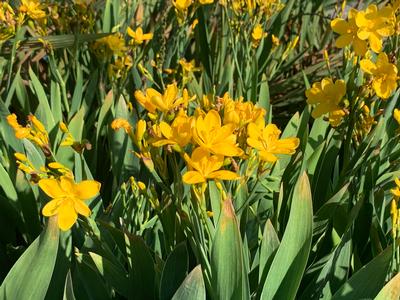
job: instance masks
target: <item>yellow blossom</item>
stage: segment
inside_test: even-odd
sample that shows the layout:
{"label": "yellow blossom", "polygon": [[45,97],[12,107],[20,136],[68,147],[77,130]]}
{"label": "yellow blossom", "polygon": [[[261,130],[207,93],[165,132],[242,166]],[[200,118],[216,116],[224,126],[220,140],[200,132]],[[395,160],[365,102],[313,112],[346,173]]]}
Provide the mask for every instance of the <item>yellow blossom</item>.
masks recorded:
{"label": "yellow blossom", "polygon": [[221,119],[219,113],[215,110],[210,110],[205,116],[199,115],[196,119],[193,128],[193,140],[201,147],[215,154],[227,156],[240,156],[243,154],[243,150],[236,145],[236,136],[233,132],[235,128],[235,124],[228,124],[221,126]]}
{"label": "yellow blossom", "polygon": [[43,207],[42,214],[47,217],[58,215],[58,222],[59,228],[65,231],[71,228],[76,221],[78,214],[88,217],[91,212],[88,206],[84,202],[84,200],[89,200],[98,194],[100,190],[100,183],[93,180],[85,180],[79,183],[75,183],[73,179],[63,176],[58,179],[41,179],[39,182],[39,186],[52,200]]}
{"label": "yellow blossom", "polygon": [[114,130],[118,130],[121,128],[123,128],[128,135],[132,130],[132,127],[126,119],[118,118],[116,119],[114,119],[111,124],[111,128]]}
{"label": "yellow blossom", "polygon": [[189,8],[192,3],[192,0],[173,0],[172,2],[174,6],[178,11],[182,12],[186,12],[188,8]]}
{"label": "yellow blossom", "polygon": [[346,93],[346,83],[342,80],[336,80],[335,82],[330,78],[324,78],[321,82],[317,82],[313,84],[311,88],[306,91],[307,103],[310,104],[316,104],[316,106],[312,112],[312,117],[317,118],[329,112],[329,118],[332,119],[331,125],[334,126],[341,122],[339,120],[343,115],[344,117],[344,112],[341,112],[340,102]]}
{"label": "yellow blossom", "polygon": [[7,116],[7,120],[10,126],[14,129],[16,138],[21,139],[27,138],[38,145],[38,146],[43,148],[43,150],[47,150],[49,146],[48,134],[43,124],[33,115],[28,115],[28,120],[30,124],[25,127],[19,124],[17,120],[17,116],[14,114],[10,114],[12,115]]}
{"label": "yellow blossom", "polygon": [[202,148],[196,148],[193,152],[191,158],[185,153],[184,157],[188,165],[190,170],[185,173],[182,177],[183,182],[187,184],[196,184],[205,182],[209,179],[230,180],[234,180],[239,178],[239,175],[231,171],[225,170],[220,170],[223,165],[224,161],[224,157],[221,155],[211,155],[206,149]]}
{"label": "yellow blossom", "polygon": [[400,125],[400,110],[396,108],[395,110],[394,108],[393,115],[394,119],[396,120],[399,125]]}
{"label": "yellow blossom", "polygon": [[165,145],[177,145],[181,148],[185,147],[191,140],[192,134],[192,130],[193,118],[187,116],[182,110],[174,120],[171,125],[171,126],[167,123],[163,121],[159,124],[159,128],[163,138],[158,140],[153,143],[153,146],[158,147]]}
{"label": "yellow blossom", "polygon": [[108,59],[113,55],[124,56],[127,48],[126,49],[125,41],[120,33],[115,33],[102,38],[101,38],[94,43],[93,48],[97,56],[104,59]]}
{"label": "yellow blossom", "polygon": [[262,119],[263,119],[266,113],[265,109],[255,106],[252,102],[248,101],[243,101],[243,97],[235,101],[230,98],[228,93],[225,93],[222,99],[224,106],[223,123],[226,124],[233,123],[237,129],[251,122],[257,122]]}
{"label": "yellow blossom", "polygon": [[394,178],[395,184],[396,182],[396,186],[395,188],[390,190],[393,195],[397,197],[400,197],[400,179],[398,178]]}
{"label": "yellow blossom", "polygon": [[157,109],[162,112],[169,112],[175,109],[179,108],[183,108],[187,107],[189,101],[191,100],[186,89],[184,89],[182,93],[182,97],[178,96],[179,91],[176,83],[172,84],[169,84],[165,90],[164,94],[159,93],[159,92],[152,88],[147,88],[145,94],[141,91],[136,91],[134,95],[137,101],[147,110],[151,113],[155,113]]}
{"label": "yellow blossom", "polygon": [[19,11],[24,14],[27,14],[30,18],[35,20],[38,19],[44,18],[46,15],[44,11],[43,12],[44,5],[41,4],[39,0],[21,0],[21,4],[19,8]]}
{"label": "yellow blossom", "polygon": [[128,36],[129,34],[130,38],[131,36],[134,43],[139,45],[143,43],[143,42],[147,40],[151,40],[153,37],[153,33],[148,33],[144,34],[142,28],[140,27],[137,28],[136,31],[132,30],[129,26],[127,29]]}
{"label": "yellow blossom", "polygon": [[202,5],[212,4],[214,1],[215,0],[199,0],[199,3]]}
{"label": "yellow blossom", "polygon": [[275,154],[294,154],[300,142],[299,138],[294,137],[283,139],[279,139],[281,132],[275,124],[269,124],[264,127],[265,123],[263,121],[258,124],[254,123],[250,123],[247,128],[248,132],[247,144],[252,147],[258,150],[259,156],[261,160],[268,162],[274,163],[278,158]]}
{"label": "yellow blossom", "polygon": [[257,24],[253,29],[251,36],[252,38],[253,47],[257,47],[259,44],[261,40],[264,36],[264,32],[262,26],[259,24]]}
{"label": "yellow blossom", "polygon": [[359,29],[356,23],[356,16],[359,12],[357,10],[352,8],[349,12],[348,17],[348,22],[341,18],[337,18],[331,21],[331,26],[332,30],[340,35],[336,40],[335,45],[339,48],[343,48],[347,46],[352,45],[355,53],[360,56],[364,56],[367,51],[368,47],[366,41],[359,38],[357,34]]}
{"label": "yellow blossom", "polygon": [[397,87],[397,75],[398,71],[396,66],[390,63],[386,54],[383,52],[378,55],[376,63],[374,63],[369,59],[364,59],[360,61],[360,66],[363,71],[368,74],[372,76],[372,86],[377,96],[383,99],[387,99]]}
{"label": "yellow blossom", "polygon": [[362,40],[368,40],[371,48],[374,52],[379,53],[382,49],[382,38],[390,36],[394,34],[394,30],[395,18],[394,12],[391,6],[386,6],[380,9],[378,9],[377,5],[373,4],[368,6],[366,10],[358,12],[355,18],[356,24],[359,28],[357,34],[358,38]]}

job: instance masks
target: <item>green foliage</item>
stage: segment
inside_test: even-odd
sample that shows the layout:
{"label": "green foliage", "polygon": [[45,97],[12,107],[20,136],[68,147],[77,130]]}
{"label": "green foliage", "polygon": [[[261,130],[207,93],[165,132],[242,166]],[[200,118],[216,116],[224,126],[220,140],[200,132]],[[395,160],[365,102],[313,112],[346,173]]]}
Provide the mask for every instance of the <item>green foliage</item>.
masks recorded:
{"label": "green foliage", "polygon": [[[366,97],[362,74],[340,49],[335,48],[329,21],[340,13],[336,1],[281,1],[286,5],[268,18],[260,19],[247,13],[236,14],[231,6],[194,4],[181,22],[171,1],[130,1],[109,0],[92,2],[86,12],[89,19],[84,18],[78,8],[68,10],[58,19],[70,21],[67,25],[51,20],[46,31],[34,31],[40,22],[29,19],[12,37],[0,43],[0,283],[0,299],[345,299],[399,299],[399,249],[392,236],[391,202],[394,177],[399,177],[400,150],[398,125],[392,116],[393,109],[398,107],[399,89],[386,102]],[[181,154],[168,148],[152,151],[150,161],[123,130],[114,131],[110,124],[116,118],[125,118],[134,129],[139,121],[149,119],[146,110],[135,100],[134,91],[150,87],[162,92],[172,82],[187,90],[199,104],[205,95],[220,100],[227,91],[232,98],[242,97],[267,110],[266,123],[276,123],[282,132],[282,138],[299,137],[300,144],[295,154],[282,156],[267,168],[258,165],[251,174],[223,183],[211,180],[196,188],[183,184],[181,175],[187,171]],[[48,199],[36,184],[41,169],[55,160],[71,170],[77,182],[94,179],[102,183],[100,196],[87,202],[93,214],[87,218],[82,216],[70,231],[59,233],[55,216],[47,220],[40,214]],[[348,86],[349,122],[335,129],[323,118],[313,119],[310,106],[306,105],[304,92],[314,82],[326,76],[346,79]],[[110,75],[110,66],[116,65],[116,56],[102,57],[96,49],[96,42],[118,31],[128,46],[127,26],[135,29],[140,25],[145,33],[153,32],[153,39],[122,52],[132,57],[132,65],[114,77]],[[23,125],[31,112],[42,122],[49,135],[52,153],[47,153],[30,140],[18,140],[5,117],[14,112]],[[375,122],[365,134],[357,135],[360,110],[351,110],[356,104],[368,98]],[[20,170],[14,156],[16,152],[25,154],[37,172],[29,175]],[[255,47],[251,37],[252,30],[261,21],[267,34]],[[385,46],[396,61],[398,36],[394,36]],[[197,70],[185,75],[179,60],[193,61]],[[229,168],[243,174],[252,167],[249,161],[236,167],[229,160]],[[69,135],[74,142],[69,147],[61,145]],[[59,130],[60,121],[68,125],[68,133]],[[330,66],[323,58],[324,49],[329,52]],[[288,46],[298,38],[297,47]],[[47,1],[53,9],[57,1]],[[279,40],[279,45],[274,44],[273,36]]]}

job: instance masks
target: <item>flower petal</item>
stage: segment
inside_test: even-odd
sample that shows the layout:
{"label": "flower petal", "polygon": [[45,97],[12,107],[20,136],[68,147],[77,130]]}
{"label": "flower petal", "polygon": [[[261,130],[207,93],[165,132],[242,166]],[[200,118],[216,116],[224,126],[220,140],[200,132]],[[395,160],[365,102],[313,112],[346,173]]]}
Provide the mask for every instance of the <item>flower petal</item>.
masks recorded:
{"label": "flower petal", "polygon": [[43,191],[45,193],[52,198],[58,198],[66,196],[66,194],[61,188],[58,180],[54,179],[41,179],[38,184],[39,186]]}
{"label": "flower petal", "polygon": [[352,34],[345,34],[341,35],[336,39],[335,46],[338,48],[343,48],[349,45],[353,42],[353,38]]}
{"label": "flower petal", "polygon": [[239,179],[240,177],[238,174],[231,171],[225,170],[219,170],[211,173],[207,176],[207,178],[212,179],[228,180],[232,180]]}
{"label": "flower petal", "polygon": [[366,73],[371,74],[375,73],[376,69],[377,69],[376,66],[371,60],[367,59],[362,59],[360,62],[360,66],[362,71]]}
{"label": "flower petal", "polygon": [[74,199],[74,208],[77,213],[82,215],[86,217],[90,216],[91,212],[90,208],[82,201],[79,199]]}
{"label": "flower petal", "polygon": [[74,208],[74,207],[70,201],[64,203],[59,207],[58,214],[58,222],[59,228],[65,231],[69,229],[73,226],[77,219],[77,214]]}
{"label": "flower petal", "polygon": [[99,193],[101,185],[100,183],[94,180],[85,180],[81,182],[74,185],[74,193],[79,199],[83,200],[87,200],[94,197],[95,196]]}
{"label": "flower petal", "polygon": [[269,152],[265,151],[260,151],[259,154],[259,156],[261,160],[273,163],[278,159],[275,155]]}
{"label": "flower petal", "polygon": [[332,20],[330,24],[333,31],[342,35],[347,33],[348,28],[349,28],[348,24],[349,23],[344,20],[340,18],[335,18],[337,19]]}
{"label": "flower petal", "polygon": [[59,199],[54,199],[50,201],[43,207],[42,212],[43,216],[49,217],[54,215],[58,213],[58,209],[60,205],[60,204],[63,200],[63,198],[57,198]]}
{"label": "flower petal", "polygon": [[195,184],[204,182],[207,180],[197,171],[187,171],[182,177],[183,182],[187,184]]}

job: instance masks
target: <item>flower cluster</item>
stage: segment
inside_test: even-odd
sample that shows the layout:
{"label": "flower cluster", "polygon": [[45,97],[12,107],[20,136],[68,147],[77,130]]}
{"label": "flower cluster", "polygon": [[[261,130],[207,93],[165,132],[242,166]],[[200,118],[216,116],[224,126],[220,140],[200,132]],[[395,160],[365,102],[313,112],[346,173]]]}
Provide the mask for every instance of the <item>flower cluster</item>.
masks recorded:
{"label": "flower cluster", "polygon": [[364,56],[369,48],[376,53],[382,52],[382,43],[383,39],[392,35],[395,33],[395,21],[396,19],[394,9],[389,5],[380,9],[374,4],[370,4],[365,10],[358,11],[352,7],[349,12],[347,21],[341,18],[337,18],[331,21],[332,30],[341,36],[336,41],[336,47],[341,48],[352,45],[354,50],[357,55]]}
{"label": "flower cluster", "polygon": [[28,124],[25,126],[23,126],[19,123],[15,114],[10,114],[12,115],[7,116],[7,121],[12,128],[14,129],[16,138],[20,139],[24,139],[24,138],[28,139],[34,143],[41,148],[45,155],[50,155],[50,151],[49,140],[47,131],[42,123],[33,115],[28,115]]}
{"label": "flower cluster", "polygon": [[[41,149],[45,155],[47,161],[46,165],[37,168],[24,153],[18,152],[14,154],[18,168],[28,176],[31,183],[38,184],[45,194],[53,199],[43,207],[42,214],[48,217],[57,215],[59,228],[65,231],[71,228],[76,221],[78,214],[88,217],[91,212],[89,208],[83,201],[88,200],[92,198],[99,193],[100,187],[100,183],[94,180],[85,180],[79,183],[75,183],[73,172],[61,163],[57,162],[51,150],[51,146],[48,134],[46,129],[42,122],[33,115],[28,115],[28,123],[25,127],[18,123],[17,117],[14,113],[7,117],[8,124],[15,130],[15,136],[19,139],[28,139]],[[77,142],[74,141],[66,125],[62,121],[59,128],[63,133],[67,134],[67,138],[59,145],[63,146],[70,146],[77,147]]]}
{"label": "flower cluster", "polygon": [[[306,91],[307,102],[312,105],[317,104],[311,115],[315,118],[328,114],[330,124],[334,127],[339,126],[345,116],[349,114],[348,105],[352,106],[354,111],[358,107],[359,116],[355,123],[355,138],[358,139],[368,133],[376,122],[374,117],[371,113],[371,108],[374,102],[369,96],[374,92],[376,96],[383,100],[388,99],[397,88],[398,72],[396,65],[392,63],[386,53],[382,52],[384,39],[391,36],[395,33],[396,10],[390,4],[379,9],[377,5],[371,4],[364,10],[359,11],[352,8],[349,11],[347,20],[340,18],[332,19],[331,28],[340,35],[336,40],[336,46],[340,49],[351,45],[354,52],[354,57],[346,55],[351,61],[355,72],[361,72],[368,78],[361,87],[365,93],[360,93],[354,90],[353,83],[351,92],[346,90],[346,85],[344,79],[339,79],[334,82],[331,78],[325,78],[320,82],[314,83],[311,88]],[[360,60],[356,59],[358,56],[364,57]],[[353,97],[346,98],[347,93]],[[330,58],[326,58],[328,65]]]}
{"label": "flower cluster", "polygon": [[[205,97],[201,101],[194,96],[190,96],[186,89],[180,90],[175,83],[168,85],[163,93],[149,87],[143,92],[139,90],[134,93],[137,101],[147,112],[149,119],[146,124],[142,119],[136,125],[136,129],[127,120],[115,119],[110,126],[115,130],[122,128],[127,132],[140,152],[137,156],[154,161],[157,169],[157,164],[162,159],[157,149],[162,148],[170,153],[177,152],[186,164],[186,172],[181,176],[184,183],[193,185],[205,183],[209,180],[232,180],[240,178],[239,170],[241,164],[251,157],[258,157],[261,166],[274,164],[282,154],[287,155],[294,154],[299,144],[299,139],[295,137],[280,139],[281,132],[275,124],[265,124],[264,120],[266,113],[264,109],[242,99],[233,100],[227,92],[223,97]],[[160,174],[164,168],[160,166]]]}

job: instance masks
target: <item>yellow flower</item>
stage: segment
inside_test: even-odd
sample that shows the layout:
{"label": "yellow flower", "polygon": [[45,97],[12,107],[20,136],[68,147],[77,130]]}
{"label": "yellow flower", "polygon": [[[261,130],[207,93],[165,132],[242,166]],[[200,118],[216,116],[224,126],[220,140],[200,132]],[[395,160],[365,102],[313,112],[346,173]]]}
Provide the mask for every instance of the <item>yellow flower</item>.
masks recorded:
{"label": "yellow flower", "polygon": [[400,197],[400,182],[399,178],[395,178],[394,180],[396,184],[396,187],[393,189],[391,189],[391,192],[394,196],[399,197]]}
{"label": "yellow flower", "polygon": [[234,124],[236,129],[240,128],[251,122],[257,123],[259,120],[263,119],[266,113],[265,109],[255,106],[252,102],[248,101],[244,102],[242,97],[236,101],[235,101],[230,98],[228,93],[225,93],[222,99],[224,104],[224,114],[223,123],[227,124],[231,123]]}
{"label": "yellow flower", "polygon": [[188,165],[191,170],[187,171],[182,177],[183,182],[187,184],[194,184],[206,182],[207,179],[232,180],[238,179],[239,175],[231,171],[223,170],[219,170],[223,165],[224,161],[224,157],[221,155],[211,155],[206,149],[200,148],[196,148],[193,152],[191,158],[185,153],[184,157]]}
{"label": "yellow flower", "polygon": [[188,93],[185,88],[182,93],[182,97],[177,96],[179,91],[176,83],[173,84],[169,84],[163,95],[159,92],[152,88],[146,89],[146,95],[141,91],[136,91],[134,95],[137,101],[147,110],[151,113],[155,113],[157,109],[162,112],[169,112],[180,107],[185,108],[187,107],[189,101],[190,101]]}
{"label": "yellow flower", "polygon": [[94,51],[96,55],[97,56],[104,59],[108,59],[113,55],[124,56],[127,49],[125,43],[125,41],[120,33],[115,33],[108,36],[101,38],[94,43],[93,48]]}
{"label": "yellow flower", "polygon": [[252,38],[253,47],[257,47],[259,44],[264,35],[264,32],[262,26],[259,24],[257,24],[253,29],[251,36]]}
{"label": "yellow flower", "polygon": [[44,148],[48,148],[49,144],[48,134],[43,124],[33,115],[29,115],[28,118],[30,125],[24,127],[18,123],[16,114],[12,114],[7,116],[7,120],[10,126],[14,129],[16,138],[21,139],[27,138],[28,139],[35,143],[40,147]]}
{"label": "yellow flower", "polygon": [[196,118],[193,129],[193,139],[198,145],[214,154],[226,156],[240,156],[243,154],[243,150],[236,145],[236,136],[233,132],[235,128],[235,124],[228,124],[221,126],[221,119],[219,113],[215,110],[210,110],[204,117],[200,115]]}
{"label": "yellow flower", "polygon": [[281,132],[275,124],[269,124],[264,128],[264,120],[258,124],[254,123],[250,123],[247,128],[248,132],[247,144],[252,147],[258,150],[260,159],[269,162],[273,163],[279,158],[274,154],[294,154],[296,149],[299,145],[299,139],[295,137],[283,139],[279,139]]}
{"label": "yellow flower", "polygon": [[[185,147],[191,140],[192,136],[192,130],[193,118],[187,116],[182,110],[174,120],[171,125],[171,126],[167,123],[163,121],[159,124],[160,131],[164,138],[162,138],[153,143],[153,146],[160,147],[166,145],[177,145],[181,148]],[[178,148],[177,150],[182,150]]]}
{"label": "yellow flower", "polygon": [[359,14],[357,10],[352,8],[349,12],[348,21],[340,18],[337,18],[331,21],[331,26],[332,30],[340,35],[338,39],[336,40],[335,45],[339,48],[343,48],[347,46],[352,45],[356,54],[362,57],[366,53],[368,48],[366,41],[362,40],[357,36],[358,28],[356,21],[356,15]]}
{"label": "yellow flower", "polygon": [[378,9],[377,5],[373,4],[369,5],[365,11],[361,11],[355,16],[356,24],[359,28],[357,34],[358,38],[362,40],[368,40],[371,48],[374,52],[379,53],[382,49],[382,38],[390,36],[394,34],[394,30],[395,18],[394,12],[391,6],[386,6],[379,10]]}
{"label": "yellow flower", "polygon": [[343,118],[346,114],[342,109],[338,109],[340,110],[334,110],[336,111],[329,112],[329,117],[328,115],[329,122],[331,125],[331,126],[335,127],[339,126]]}
{"label": "yellow flower", "polygon": [[42,214],[47,217],[55,215],[58,215],[58,222],[59,228],[65,231],[71,228],[76,221],[78,213],[88,218],[91,212],[88,206],[82,201],[91,199],[98,194],[101,186],[99,182],[92,180],[85,180],[79,183],[75,183],[73,179],[62,175],[59,180],[55,179],[41,179],[39,182],[39,186],[52,200],[43,207]]}
{"label": "yellow flower", "polygon": [[329,112],[329,118],[335,121],[331,122],[332,127],[339,123],[338,120],[339,117],[344,115],[339,104],[346,93],[346,83],[342,80],[336,80],[335,82],[330,78],[325,78],[320,82],[314,83],[310,89],[306,90],[307,104],[315,104],[317,105],[312,112],[312,117],[317,118]]}
{"label": "yellow flower", "polygon": [[134,43],[139,45],[140,44],[147,40],[151,40],[153,37],[153,33],[148,33],[144,34],[142,29],[143,28],[139,27],[135,30],[137,31],[133,31],[129,26],[127,29],[128,36],[132,37]]}
{"label": "yellow flower", "polygon": [[211,4],[215,1],[213,0],[199,0],[199,3],[203,5]]}
{"label": "yellow flower", "polygon": [[40,2],[39,0],[21,0],[21,4],[19,8],[19,11],[24,14],[27,14],[30,18],[35,20],[38,19],[44,18],[46,15],[44,11],[42,10],[44,7]]}
{"label": "yellow flower", "polygon": [[377,96],[383,99],[387,99],[397,87],[397,75],[398,71],[396,66],[390,63],[386,54],[383,52],[378,55],[377,59],[376,64],[368,59],[364,59],[360,61],[360,66],[363,71],[368,74],[372,75],[372,86]]}
{"label": "yellow flower", "polygon": [[395,110],[394,108],[393,115],[394,119],[396,120],[399,125],[400,125],[400,110],[396,108]]}
{"label": "yellow flower", "polygon": [[195,61],[193,60],[189,61],[185,61],[187,60],[183,58],[179,60],[179,64],[180,64],[184,73],[187,74],[197,71],[201,70],[200,69],[195,67]]}
{"label": "yellow flower", "polygon": [[178,11],[182,12],[186,12],[188,8],[189,8],[192,3],[192,0],[173,0],[172,2],[174,6]]}
{"label": "yellow flower", "polygon": [[132,127],[126,119],[118,118],[116,119],[114,119],[111,124],[111,128],[114,130],[118,130],[121,128],[123,128],[128,135],[132,130]]}

